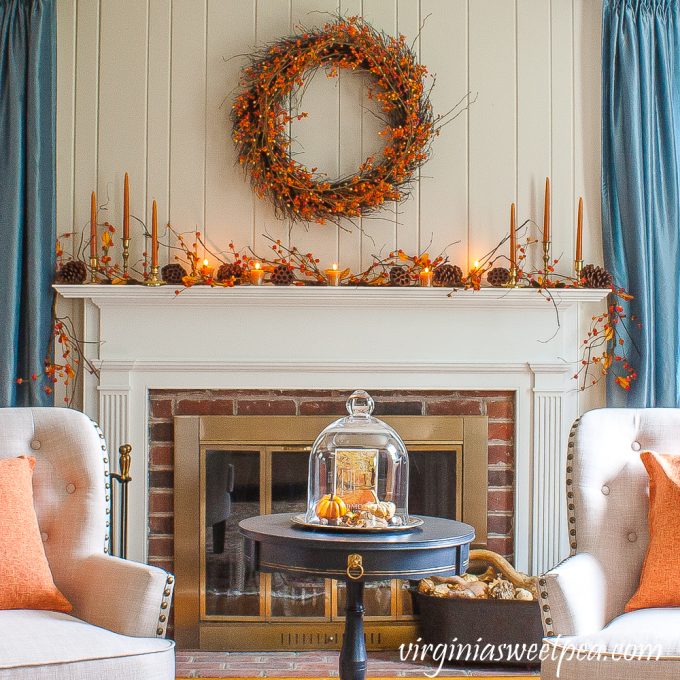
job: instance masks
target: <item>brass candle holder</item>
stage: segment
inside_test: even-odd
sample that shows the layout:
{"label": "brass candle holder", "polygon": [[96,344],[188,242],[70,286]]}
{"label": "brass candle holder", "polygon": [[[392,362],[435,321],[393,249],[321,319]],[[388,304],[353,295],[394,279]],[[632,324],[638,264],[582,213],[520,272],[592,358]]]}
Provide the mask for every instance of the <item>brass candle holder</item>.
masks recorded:
{"label": "brass candle holder", "polygon": [[99,266],[99,262],[97,257],[90,257],[90,284],[98,284],[97,274]]}
{"label": "brass candle holder", "polygon": [[544,281],[547,281],[549,277],[550,258],[551,246],[551,241],[543,241],[543,263]]}
{"label": "brass candle holder", "polygon": [[580,282],[583,268],[584,266],[582,258],[581,260],[574,260],[574,265],[575,277],[580,284]]}
{"label": "brass candle holder", "polygon": [[508,281],[504,286],[508,288],[513,288],[518,287],[518,271],[517,266],[513,264],[509,270],[510,277]]}
{"label": "brass candle holder", "polygon": [[129,255],[129,251],[130,239],[128,238],[122,240],[123,250],[122,256],[123,262],[123,274],[122,281],[125,285],[128,281],[128,273]]}
{"label": "brass candle holder", "polygon": [[145,285],[150,286],[162,286],[166,283],[160,279],[158,275],[159,269],[158,265],[156,265],[151,267],[150,274],[149,278],[145,281]]}

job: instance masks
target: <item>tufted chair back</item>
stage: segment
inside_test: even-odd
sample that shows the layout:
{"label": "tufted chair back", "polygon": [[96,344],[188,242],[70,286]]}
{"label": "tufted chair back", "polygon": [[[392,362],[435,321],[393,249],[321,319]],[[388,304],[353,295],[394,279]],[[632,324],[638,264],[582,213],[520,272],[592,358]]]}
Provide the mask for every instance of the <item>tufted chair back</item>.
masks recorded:
{"label": "tufted chair back", "polygon": [[74,605],[74,612],[78,611],[80,591],[74,564],[95,553],[102,554],[107,551],[108,535],[108,456],[103,435],[96,424],[83,414],[66,408],[0,408],[0,458],[16,457],[22,454],[36,458],[33,481],[34,503],[47,557],[57,586]]}
{"label": "tufted chair back", "polygon": [[605,612],[606,622],[623,613],[625,605],[637,588],[648,541],[648,477],[639,457],[644,450],[680,454],[680,409],[599,409],[584,414],[572,428],[568,444],[567,493],[571,554],[589,553],[596,557],[603,569],[609,585]]}

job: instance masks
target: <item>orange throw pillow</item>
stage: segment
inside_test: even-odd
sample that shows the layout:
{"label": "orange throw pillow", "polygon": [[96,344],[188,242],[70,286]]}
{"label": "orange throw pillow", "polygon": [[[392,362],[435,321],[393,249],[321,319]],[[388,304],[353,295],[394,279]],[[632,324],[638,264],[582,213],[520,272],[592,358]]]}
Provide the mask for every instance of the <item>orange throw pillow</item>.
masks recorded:
{"label": "orange throw pillow", "polygon": [[72,606],[55,585],[44,550],[33,502],[32,478],[35,458],[23,457],[0,460],[0,610],[17,609],[50,610],[70,613]]}
{"label": "orange throw pillow", "polygon": [[677,576],[680,572],[680,456],[676,455],[642,452],[641,459],[648,473],[650,482],[649,495],[650,504],[648,517],[650,540],[643,566],[638,590],[625,607],[626,612],[644,608],[667,607],[680,607],[680,580]]}

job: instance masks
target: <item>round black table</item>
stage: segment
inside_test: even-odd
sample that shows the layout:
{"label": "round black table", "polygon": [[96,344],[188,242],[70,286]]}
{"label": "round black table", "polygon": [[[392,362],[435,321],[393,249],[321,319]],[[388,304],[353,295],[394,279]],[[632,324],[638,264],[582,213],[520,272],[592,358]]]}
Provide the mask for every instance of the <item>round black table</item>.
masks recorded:
{"label": "round black table", "polygon": [[346,580],[347,590],[345,628],[339,663],[340,680],[365,680],[367,659],[363,627],[363,598],[365,581],[391,578],[420,579],[435,575],[449,576],[464,573],[467,568],[470,544],[475,536],[473,527],[457,521],[432,517],[422,517],[424,525],[411,531],[371,533],[342,532],[307,529],[292,524],[292,514],[259,515],[239,522],[240,532],[254,546],[247,552],[252,555],[257,569],[267,572],[285,572]]}

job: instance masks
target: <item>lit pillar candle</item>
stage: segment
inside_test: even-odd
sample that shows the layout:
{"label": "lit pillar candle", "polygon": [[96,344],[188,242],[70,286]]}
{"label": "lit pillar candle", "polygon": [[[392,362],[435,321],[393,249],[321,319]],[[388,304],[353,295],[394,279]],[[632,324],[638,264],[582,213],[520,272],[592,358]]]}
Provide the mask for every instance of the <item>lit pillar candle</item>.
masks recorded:
{"label": "lit pillar candle", "polygon": [[511,203],[510,226],[510,264],[511,268],[516,267],[516,208],[515,203]]}
{"label": "lit pillar candle", "polygon": [[253,268],[249,271],[251,284],[254,285],[259,286],[263,284],[265,272],[261,268],[260,262],[255,262]]}
{"label": "lit pillar candle", "polygon": [[204,259],[202,265],[200,272],[204,278],[211,278],[213,274],[214,267],[210,266],[208,259]]}
{"label": "lit pillar candle", "polygon": [[422,287],[432,287],[433,279],[433,273],[428,266],[419,273],[419,285]]}
{"label": "lit pillar candle", "polygon": [[152,241],[151,250],[151,263],[152,267],[158,267],[158,237],[157,214],[157,205],[156,200],[153,200],[152,207],[152,228],[151,237]]}
{"label": "lit pillar candle", "polygon": [[327,277],[329,285],[336,287],[340,285],[341,272],[339,271],[337,263],[334,263],[331,269],[326,269],[325,273]]}
{"label": "lit pillar candle", "polygon": [[96,217],[97,213],[96,200],[96,194],[93,190],[91,194],[91,227],[90,250],[90,254],[91,258],[97,258],[97,237],[97,226]]}
{"label": "lit pillar candle", "polygon": [[129,237],[130,210],[129,205],[129,181],[128,174],[126,171],[124,181],[124,203],[123,226],[123,239],[127,240]]}
{"label": "lit pillar candle", "polygon": [[545,189],[544,216],[543,227],[543,240],[545,243],[550,242],[551,238],[550,229],[550,179],[546,176]]}
{"label": "lit pillar candle", "polygon": [[583,201],[582,197],[579,198],[578,209],[577,229],[576,240],[576,253],[575,257],[576,261],[580,261],[583,259],[582,252],[582,243],[583,221]]}

